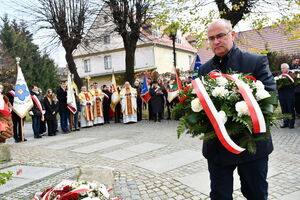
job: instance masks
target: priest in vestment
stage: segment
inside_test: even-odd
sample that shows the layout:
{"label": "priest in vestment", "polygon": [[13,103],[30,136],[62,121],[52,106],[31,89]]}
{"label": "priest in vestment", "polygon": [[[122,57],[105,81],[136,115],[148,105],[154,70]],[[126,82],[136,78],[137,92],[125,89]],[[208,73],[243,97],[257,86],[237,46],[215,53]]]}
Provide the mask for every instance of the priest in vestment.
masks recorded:
{"label": "priest in vestment", "polygon": [[137,122],[137,101],[136,99],[137,93],[136,89],[132,88],[129,82],[125,82],[123,89],[120,92],[121,102],[121,106],[123,114],[123,123],[136,122]]}
{"label": "priest in vestment", "polygon": [[81,127],[88,127],[93,126],[94,115],[93,110],[93,97],[87,90],[85,86],[84,85],[81,89],[81,93],[78,94],[80,100],[81,110]]}
{"label": "priest in vestment", "polygon": [[97,83],[94,83],[93,85],[93,89],[89,92],[92,94],[94,103],[93,107],[94,115],[94,125],[104,124],[103,107],[103,101],[104,95],[102,91],[102,90],[97,88]]}

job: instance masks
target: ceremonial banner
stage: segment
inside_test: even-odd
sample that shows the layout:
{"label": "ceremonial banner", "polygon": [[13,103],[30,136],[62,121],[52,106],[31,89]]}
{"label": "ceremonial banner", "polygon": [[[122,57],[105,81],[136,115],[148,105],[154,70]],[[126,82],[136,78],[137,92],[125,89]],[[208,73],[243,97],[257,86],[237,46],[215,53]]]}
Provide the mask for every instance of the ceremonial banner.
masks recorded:
{"label": "ceremonial banner", "polygon": [[147,103],[148,103],[149,99],[150,101],[151,96],[149,92],[149,87],[148,87],[146,75],[144,75],[143,82],[140,95],[143,101]]}
{"label": "ceremonial banner", "polygon": [[167,90],[167,99],[169,102],[173,101],[177,96],[178,98],[179,91],[182,90],[182,86],[180,78],[175,68],[174,69],[172,76],[171,74],[170,84],[169,82],[170,89]]}
{"label": "ceremonial banner", "polygon": [[17,79],[16,84],[14,100],[13,106],[13,110],[20,118],[24,118],[28,112],[33,106],[33,104],[31,96],[22,72],[21,68],[19,66],[18,68]]}
{"label": "ceremonial banner", "polygon": [[198,76],[199,69],[202,64],[201,65],[201,60],[199,55],[197,53],[195,60],[193,64],[193,68],[192,71],[193,69],[192,78],[193,80],[197,78]]}
{"label": "ceremonial banner", "polygon": [[71,74],[68,74],[68,80],[67,85],[68,89],[67,92],[67,106],[72,113],[75,114],[77,111],[76,99],[75,98],[73,86],[71,76]]}
{"label": "ceremonial banner", "polygon": [[6,103],[4,101],[3,96],[0,92],[0,113],[1,113],[5,116],[9,116],[10,115],[10,111]]}
{"label": "ceremonial banner", "polygon": [[[111,106],[110,106],[113,111],[115,111],[115,106],[119,103],[120,99],[120,96],[118,91],[116,82],[115,77],[113,72],[112,77],[112,88],[113,92],[112,90],[111,101]],[[105,93],[104,94],[105,98],[109,98]]]}

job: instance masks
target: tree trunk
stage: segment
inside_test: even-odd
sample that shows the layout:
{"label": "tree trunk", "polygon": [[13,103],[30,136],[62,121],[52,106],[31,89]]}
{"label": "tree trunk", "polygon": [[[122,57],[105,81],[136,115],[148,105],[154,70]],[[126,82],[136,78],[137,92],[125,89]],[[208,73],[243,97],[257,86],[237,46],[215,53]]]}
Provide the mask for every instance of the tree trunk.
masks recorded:
{"label": "tree trunk", "polygon": [[126,43],[128,44],[123,46],[125,46],[126,59],[125,57],[125,60],[126,68],[125,77],[125,81],[128,81],[132,86],[134,82],[134,72],[135,60],[136,42],[132,41]]}
{"label": "tree trunk", "polygon": [[68,66],[69,70],[74,76],[74,81],[76,84],[79,90],[81,89],[79,88],[81,88],[83,84],[82,80],[79,76],[77,70],[76,65],[74,61],[73,56],[71,51],[66,51],[66,59]]}

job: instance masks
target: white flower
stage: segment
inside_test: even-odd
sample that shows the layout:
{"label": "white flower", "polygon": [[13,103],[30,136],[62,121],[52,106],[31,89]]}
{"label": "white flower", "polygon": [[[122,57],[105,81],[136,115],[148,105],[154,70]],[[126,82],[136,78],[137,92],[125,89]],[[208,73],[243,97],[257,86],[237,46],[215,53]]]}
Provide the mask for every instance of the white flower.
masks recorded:
{"label": "white flower", "polygon": [[198,98],[195,98],[195,99],[191,101],[191,107],[194,112],[200,112],[203,108]]}
{"label": "white flower", "polygon": [[255,83],[255,88],[256,86],[257,90],[263,90],[265,87],[263,83],[261,81],[257,80]]}
{"label": "white flower", "polygon": [[214,97],[223,97],[229,93],[229,91],[224,87],[220,86],[222,87],[215,87],[217,88],[213,89],[212,94]]}
{"label": "white flower", "polygon": [[228,83],[228,81],[225,77],[221,76],[222,77],[217,77],[216,80],[216,82],[219,84],[217,85],[224,86]]}
{"label": "white flower", "polygon": [[238,113],[239,118],[240,117],[244,115],[246,115],[250,116],[250,114],[249,110],[245,101],[240,101],[235,104],[235,108]]}
{"label": "white flower", "polygon": [[236,79],[239,79],[239,76],[241,75],[237,74],[232,74],[231,76]]}
{"label": "white flower", "polygon": [[256,98],[258,101],[269,97],[272,96],[267,91],[263,89],[258,89],[260,90],[257,90],[256,94]]}
{"label": "white flower", "polygon": [[222,110],[218,112],[218,116],[220,117],[222,122],[224,123],[222,124],[225,124],[227,120],[227,116],[225,112]]}

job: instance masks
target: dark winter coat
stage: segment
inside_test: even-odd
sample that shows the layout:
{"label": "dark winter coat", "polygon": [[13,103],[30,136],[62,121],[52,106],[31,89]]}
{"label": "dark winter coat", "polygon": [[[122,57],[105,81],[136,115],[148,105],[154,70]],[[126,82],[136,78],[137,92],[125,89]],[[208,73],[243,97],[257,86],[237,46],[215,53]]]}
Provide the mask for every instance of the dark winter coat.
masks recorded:
{"label": "dark winter coat", "polygon": [[[47,97],[44,98],[44,103],[45,111],[46,111],[44,116],[46,120],[55,120],[58,112],[59,110],[59,106],[58,102],[56,103],[52,102],[52,103],[51,105]],[[52,113],[55,112],[55,114]]]}
{"label": "dark winter coat", "polygon": [[150,91],[151,98],[152,112],[153,114],[163,112],[164,108],[165,99],[164,97],[164,93],[162,89],[160,88],[156,90],[156,88],[152,88],[151,86],[149,93]]}

